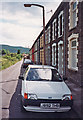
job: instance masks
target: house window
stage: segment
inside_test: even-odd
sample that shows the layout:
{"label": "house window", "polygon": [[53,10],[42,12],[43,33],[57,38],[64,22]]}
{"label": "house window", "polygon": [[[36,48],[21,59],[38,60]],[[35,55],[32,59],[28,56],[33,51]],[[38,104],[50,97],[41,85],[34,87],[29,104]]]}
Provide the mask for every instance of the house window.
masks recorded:
{"label": "house window", "polygon": [[50,65],[50,46],[46,46],[45,49],[46,62],[47,65]]}
{"label": "house window", "polygon": [[53,63],[55,66],[55,46],[53,46],[53,55],[54,55],[53,59],[54,63]]}
{"label": "house window", "polygon": [[47,44],[47,29],[45,32],[45,44]]}
{"label": "house window", "polygon": [[45,48],[45,52],[46,62],[47,65],[48,56],[47,49],[47,45]]}
{"label": "house window", "polygon": [[76,40],[72,40],[71,43],[71,54],[70,52],[71,56],[71,66],[72,68],[76,68],[77,64],[76,66],[77,63],[76,62],[77,55],[76,57]]}
{"label": "house window", "polygon": [[51,43],[50,42],[50,25],[47,30],[45,32],[45,44]]}
{"label": "house window", "polygon": [[48,65],[50,65],[50,46],[48,46]]}
{"label": "house window", "polygon": [[63,12],[62,10],[58,17],[58,37],[61,37],[63,34]]}
{"label": "house window", "polygon": [[48,43],[50,43],[50,26],[48,29]]}
{"label": "house window", "polygon": [[70,2],[70,6],[69,13],[70,13],[69,20],[70,21],[69,26],[70,29],[75,27],[77,24],[78,19],[77,15],[78,11],[77,4],[78,6],[78,2],[74,1],[75,2]]}
{"label": "house window", "polygon": [[77,72],[78,68],[77,66],[78,60],[77,56],[78,52],[77,48],[78,44],[78,34],[73,34],[68,38],[69,42],[69,46],[68,44],[69,49],[67,50],[69,50],[68,53],[68,68],[71,69],[76,70]]}
{"label": "house window", "polygon": [[71,15],[72,19],[72,27],[75,27],[76,25],[76,2],[75,2],[73,3],[72,4],[72,17]]}
{"label": "house window", "polygon": [[55,42],[52,46],[52,65],[55,66],[56,64],[56,44]]}
{"label": "house window", "polygon": [[62,14],[60,17],[60,37],[62,34]]}
{"label": "house window", "polygon": [[56,19],[55,19],[52,24],[52,40],[55,40],[56,34]]}

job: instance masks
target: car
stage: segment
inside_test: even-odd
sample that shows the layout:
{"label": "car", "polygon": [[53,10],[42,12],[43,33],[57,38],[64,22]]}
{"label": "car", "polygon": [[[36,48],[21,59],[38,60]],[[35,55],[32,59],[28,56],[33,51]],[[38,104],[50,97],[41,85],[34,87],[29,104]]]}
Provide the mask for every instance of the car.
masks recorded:
{"label": "car", "polygon": [[23,62],[23,68],[27,68],[29,64],[33,64],[33,63],[30,59],[26,59],[26,57]]}
{"label": "car", "polygon": [[22,98],[22,106],[26,111],[41,112],[66,112],[70,110],[71,110],[73,103],[72,94],[70,90],[66,84],[64,80],[65,80],[65,76],[64,79],[63,81],[63,79],[60,75],[56,68],[52,67],[53,66],[39,65],[29,65],[27,70],[24,75],[25,76],[21,76],[22,82],[21,94]]}

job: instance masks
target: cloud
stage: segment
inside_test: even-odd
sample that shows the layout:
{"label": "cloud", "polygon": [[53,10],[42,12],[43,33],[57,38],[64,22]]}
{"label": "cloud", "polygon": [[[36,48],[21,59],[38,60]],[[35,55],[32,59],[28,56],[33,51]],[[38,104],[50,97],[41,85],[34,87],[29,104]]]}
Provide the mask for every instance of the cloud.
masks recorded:
{"label": "cloud", "polygon": [[[26,8],[22,5],[25,3],[21,2],[20,3],[12,2],[14,3],[10,2],[5,2],[4,4],[3,2],[1,6],[1,2],[0,4],[0,8],[2,6],[2,9],[0,9],[0,38],[1,42],[0,43],[12,45],[21,46],[31,47],[31,46],[36,39],[40,32],[41,32],[43,23],[42,16],[42,9],[36,7]],[[52,3],[46,2],[48,3],[43,2],[43,3],[41,2],[37,4],[41,4],[46,6],[45,8],[46,22],[47,24],[47,22],[53,14],[58,4],[58,3],[54,2],[56,3]],[[53,13],[48,12],[51,10],[53,10]]]}
{"label": "cloud", "polygon": [[[30,46],[33,44],[30,44],[34,41],[33,40],[37,39],[36,38],[35,34],[36,36],[39,32],[39,27],[38,29],[36,28],[37,29],[33,28],[29,27],[31,28],[24,27],[22,26],[21,28],[21,26],[9,23],[2,23],[3,28],[2,26],[1,38],[0,39],[2,38],[2,41],[1,42],[3,43],[7,43],[12,45],[16,45],[25,46],[26,45]],[[1,27],[1,23],[0,25]]]}
{"label": "cloud", "polygon": [[[5,9],[2,11],[0,11],[0,14],[2,14],[2,16],[0,16],[0,25],[2,29],[0,32],[1,33],[0,40],[1,38],[1,43],[15,45],[19,45],[24,46],[26,45],[31,46],[33,42],[33,40],[35,40],[37,36],[42,29],[42,17],[33,16],[33,14],[23,9],[22,9],[19,11],[14,10],[17,12],[11,12],[10,8],[8,7],[10,9]],[[9,7],[9,4],[8,5]],[[30,41],[32,42],[29,42]]]}
{"label": "cloud", "polygon": [[1,18],[3,23],[5,20],[8,24],[8,22],[11,23],[23,25],[27,25],[25,26],[29,25],[30,27],[30,22],[32,27],[32,25],[35,26],[33,25],[38,26],[42,23],[37,22],[39,23],[35,22],[38,21],[42,22],[42,17],[38,17],[38,19],[35,15],[33,18],[33,15],[28,12],[24,11],[21,10],[20,12],[18,11],[14,14],[12,14],[12,13],[5,10],[4,11],[3,13],[0,11],[0,15],[2,13],[2,16],[0,16],[0,20]]}

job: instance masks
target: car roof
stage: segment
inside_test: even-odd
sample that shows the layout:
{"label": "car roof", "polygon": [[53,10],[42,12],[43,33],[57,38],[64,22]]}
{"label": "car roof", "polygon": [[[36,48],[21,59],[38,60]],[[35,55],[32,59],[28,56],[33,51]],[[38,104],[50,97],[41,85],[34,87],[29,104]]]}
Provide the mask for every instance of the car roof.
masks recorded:
{"label": "car roof", "polygon": [[32,68],[45,68],[54,69],[58,70],[56,68],[48,65],[30,65],[27,67]]}

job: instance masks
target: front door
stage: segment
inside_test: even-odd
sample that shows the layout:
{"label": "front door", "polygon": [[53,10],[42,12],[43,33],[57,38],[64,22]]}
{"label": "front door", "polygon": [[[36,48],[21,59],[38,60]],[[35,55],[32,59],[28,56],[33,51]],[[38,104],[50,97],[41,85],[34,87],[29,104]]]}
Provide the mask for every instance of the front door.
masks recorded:
{"label": "front door", "polygon": [[63,74],[63,44],[59,44],[58,48],[59,46],[58,53],[58,70],[61,75]]}

